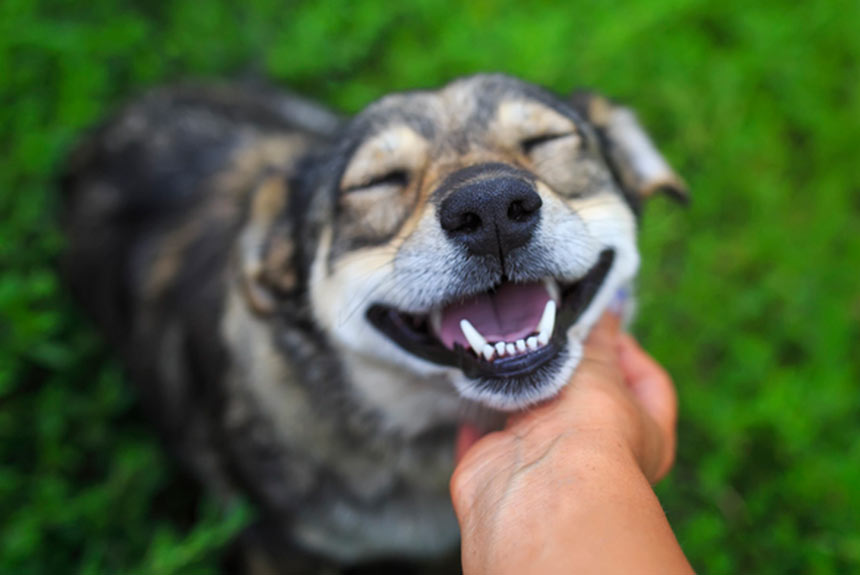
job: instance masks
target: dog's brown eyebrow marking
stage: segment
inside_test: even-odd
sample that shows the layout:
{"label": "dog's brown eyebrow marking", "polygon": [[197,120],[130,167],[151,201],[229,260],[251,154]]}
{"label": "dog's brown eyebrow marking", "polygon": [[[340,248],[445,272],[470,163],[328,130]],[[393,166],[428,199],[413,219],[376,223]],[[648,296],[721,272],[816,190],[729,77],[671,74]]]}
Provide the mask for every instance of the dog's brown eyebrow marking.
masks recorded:
{"label": "dog's brown eyebrow marking", "polygon": [[490,127],[496,138],[510,145],[521,142],[549,136],[574,135],[579,133],[574,121],[561,113],[546,105],[534,100],[524,99],[512,99],[503,101],[498,106]]}
{"label": "dog's brown eyebrow marking", "polygon": [[411,172],[421,167],[425,161],[429,148],[429,142],[420,134],[404,123],[388,127],[361,144],[351,158],[340,183],[340,190],[353,190],[365,187],[396,172]]}

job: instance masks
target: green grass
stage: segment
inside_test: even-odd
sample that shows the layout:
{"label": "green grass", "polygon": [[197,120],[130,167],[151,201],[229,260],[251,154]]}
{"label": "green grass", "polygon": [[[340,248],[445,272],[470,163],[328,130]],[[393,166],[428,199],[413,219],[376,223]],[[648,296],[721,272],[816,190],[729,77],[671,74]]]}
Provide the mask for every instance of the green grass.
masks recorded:
{"label": "green grass", "polygon": [[648,208],[641,236],[644,253],[641,311],[635,332],[675,376],[681,395],[679,463],[658,491],[687,555],[702,573],[843,573],[860,569],[860,275],[860,93],[860,3],[852,0],[795,2],[616,1],[565,3],[488,0],[444,5],[427,0],[405,3],[184,0],[157,2],[4,0],[0,5],[0,519],[0,572],[20,574],[103,573],[212,573],[226,540],[250,518],[245,507],[224,514],[199,498],[160,452],[116,366],[84,319],[75,310],[54,275],[54,260],[63,244],[55,226],[54,170],[80,130],[149,85],[192,77],[266,77],[351,112],[390,90],[437,85],[457,75],[485,70],[505,71],[562,91],[589,85],[633,105],[692,188],[693,204],[685,211],[658,199]]}

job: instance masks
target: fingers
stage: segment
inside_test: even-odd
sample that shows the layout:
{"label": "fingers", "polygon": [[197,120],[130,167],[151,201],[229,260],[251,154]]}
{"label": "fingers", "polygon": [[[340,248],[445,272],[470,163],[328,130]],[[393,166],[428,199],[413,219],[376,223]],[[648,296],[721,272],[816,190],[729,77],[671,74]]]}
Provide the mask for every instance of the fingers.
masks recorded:
{"label": "fingers", "polygon": [[657,422],[666,427],[674,426],[677,414],[677,397],[671,378],[662,367],[641,348],[634,338],[627,334],[621,334],[618,339],[620,363],[624,374],[632,392]]}
{"label": "fingers", "polygon": [[621,325],[621,318],[617,314],[610,312],[605,312],[592,329],[586,344],[591,346],[614,345],[620,331]]}
{"label": "fingers", "polygon": [[663,439],[663,452],[657,476],[657,480],[667,473],[674,460],[676,439],[677,403],[676,391],[670,377],[662,367],[642,349],[632,337],[623,333],[618,340],[620,365],[630,389],[645,411],[657,424]]}
{"label": "fingers", "polygon": [[586,370],[589,364],[595,365],[612,366],[617,363],[617,341],[621,326],[620,317],[613,313],[607,311],[598,321],[592,329],[586,341],[584,350],[585,360],[582,365]]}

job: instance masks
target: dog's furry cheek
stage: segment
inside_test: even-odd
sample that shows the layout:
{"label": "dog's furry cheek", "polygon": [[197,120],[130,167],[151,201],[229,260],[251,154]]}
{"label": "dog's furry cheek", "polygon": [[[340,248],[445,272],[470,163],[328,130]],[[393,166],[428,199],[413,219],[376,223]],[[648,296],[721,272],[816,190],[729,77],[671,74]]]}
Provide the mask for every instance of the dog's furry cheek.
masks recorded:
{"label": "dog's furry cheek", "polygon": [[450,369],[413,356],[377,331],[367,320],[366,309],[379,297],[397,298],[398,294],[392,292],[394,263],[390,247],[369,248],[344,255],[333,262],[329,262],[333,231],[330,226],[323,230],[309,279],[310,304],[315,322],[334,346],[344,353],[352,353],[397,365],[418,376],[434,376],[447,373]]}

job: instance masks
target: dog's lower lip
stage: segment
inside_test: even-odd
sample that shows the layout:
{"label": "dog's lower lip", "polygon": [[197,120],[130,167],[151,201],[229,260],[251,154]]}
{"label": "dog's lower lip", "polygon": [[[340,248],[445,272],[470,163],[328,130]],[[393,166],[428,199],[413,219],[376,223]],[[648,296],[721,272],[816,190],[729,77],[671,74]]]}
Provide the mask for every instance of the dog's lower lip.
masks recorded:
{"label": "dog's lower lip", "polygon": [[560,295],[561,303],[556,316],[555,328],[546,344],[533,351],[488,361],[479,357],[470,350],[455,342],[452,350],[444,346],[429,327],[430,317],[423,314],[408,314],[381,304],[372,304],[367,313],[368,320],[379,330],[402,348],[416,356],[435,363],[459,368],[469,378],[497,378],[525,376],[535,371],[556,357],[566,344],[566,333],[593,299],[608,274],[614,260],[614,250],[607,249],[601,253],[596,264],[582,278],[562,289]]}

